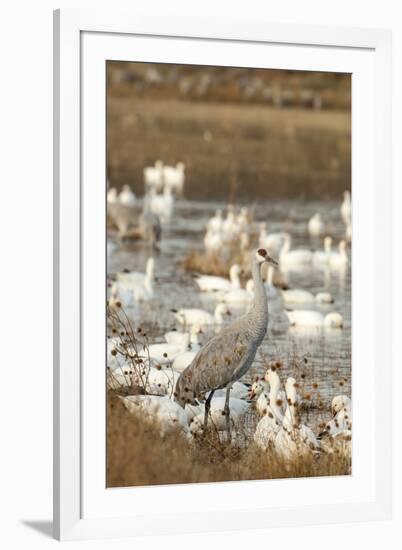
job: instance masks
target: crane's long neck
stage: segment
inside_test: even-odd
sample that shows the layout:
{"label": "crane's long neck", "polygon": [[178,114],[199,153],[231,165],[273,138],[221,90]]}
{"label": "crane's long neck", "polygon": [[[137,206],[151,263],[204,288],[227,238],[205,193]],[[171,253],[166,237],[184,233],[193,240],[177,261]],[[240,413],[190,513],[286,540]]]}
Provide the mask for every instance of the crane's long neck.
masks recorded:
{"label": "crane's long neck", "polygon": [[253,260],[252,267],[252,276],[254,284],[254,298],[249,311],[249,317],[252,323],[253,328],[256,333],[256,336],[262,341],[267,329],[268,319],[268,309],[267,298],[265,288],[261,274],[261,265],[255,260]]}

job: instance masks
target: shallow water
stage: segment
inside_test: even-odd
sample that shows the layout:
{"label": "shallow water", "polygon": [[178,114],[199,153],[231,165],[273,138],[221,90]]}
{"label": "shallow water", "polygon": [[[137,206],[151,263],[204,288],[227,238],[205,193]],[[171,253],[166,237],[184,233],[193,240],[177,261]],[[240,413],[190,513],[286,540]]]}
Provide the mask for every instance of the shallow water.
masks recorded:
{"label": "shallow water", "polygon": [[[304,416],[313,427],[328,415],[328,407],[333,396],[342,393],[351,394],[351,271],[349,267],[342,272],[324,272],[317,270],[289,273],[285,275],[289,288],[303,288],[312,292],[329,291],[335,300],[334,304],[315,304],[299,307],[303,309],[313,309],[325,313],[335,310],[343,315],[344,329],[316,329],[312,330],[288,328],[283,311],[270,307],[268,334],[259,351],[269,360],[280,360],[283,364],[280,375],[283,381],[291,374],[299,382],[299,392],[307,406]],[[180,267],[180,263],[192,248],[202,250],[205,225],[218,207],[224,209],[226,205],[218,203],[179,200],[175,206],[175,212],[170,225],[164,228],[160,251],[155,253],[156,269],[155,295],[153,300],[140,306],[136,323],[155,324],[155,341],[161,341],[163,333],[175,326],[175,320],[170,310],[185,307],[201,307],[213,312],[215,305],[214,298],[199,292],[191,276]],[[269,224],[269,232],[286,230],[292,234],[292,247],[322,249],[322,242],[309,238],[306,228],[306,221],[316,212],[320,212],[327,225],[327,233],[331,235],[335,245],[343,237],[344,227],[339,212],[340,203],[331,201],[320,202],[279,201],[254,204],[254,216],[253,231],[258,234],[258,222],[265,221]],[[119,243],[112,231],[107,238],[117,244],[108,261],[108,272],[112,273],[126,269],[144,272],[150,249],[140,241]],[[264,371],[260,352],[253,366],[246,377],[248,381]]]}

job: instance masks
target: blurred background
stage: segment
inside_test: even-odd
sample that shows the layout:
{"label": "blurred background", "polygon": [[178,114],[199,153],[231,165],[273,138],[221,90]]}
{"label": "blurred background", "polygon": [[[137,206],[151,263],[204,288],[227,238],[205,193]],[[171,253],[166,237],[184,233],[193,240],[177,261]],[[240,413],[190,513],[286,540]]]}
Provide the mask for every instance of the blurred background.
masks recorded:
{"label": "blurred background", "polygon": [[258,196],[266,198],[325,199],[338,197],[351,185],[351,78],[349,74],[333,73],[123,62],[108,61],[107,66],[107,176],[117,190],[127,183],[136,194],[143,192],[143,168],[162,158],[164,163],[174,165],[179,161],[186,165],[186,198],[194,200],[251,201]]}

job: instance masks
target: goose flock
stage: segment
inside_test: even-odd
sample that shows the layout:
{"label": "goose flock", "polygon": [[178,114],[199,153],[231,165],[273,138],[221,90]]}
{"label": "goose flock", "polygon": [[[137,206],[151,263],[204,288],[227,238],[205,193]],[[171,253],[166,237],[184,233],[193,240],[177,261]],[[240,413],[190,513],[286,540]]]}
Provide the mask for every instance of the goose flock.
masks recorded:
{"label": "goose flock", "polygon": [[[109,185],[107,194],[108,212],[118,233],[110,232],[107,249],[108,261],[116,256],[130,234],[130,227],[141,227],[139,220],[150,214],[153,239],[148,240],[144,233],[133,237],[151,245],[143,272],[127,269],[108,271],[108,309],[107,381],[109,389],[113,390],[129,412],[141,414],[158,422],[161,436],[177,428],[191,441],[204,435],[212,425],[230,444],[236,444],[248,417],[254,418],[248,440],[263,451],[270,450],[286,461],[299,456],[336,452],[351,457],[352,400],[345,394],[335,395],[327,409],[323,408],[324,426],[320,430],[315,426],[308,426],[303,416],[303,397],[299,396],[298,371],[282,380],[274,362],[261,374],[262,364],[257,360],[259,348],[280,325],[289,339],[300,332],[315,342],[329,334],[340,334],[345,328],[345,320],[338,308],[338,298],[325,284],[313,290],[307,283],[297,287],[288,283],[296,273],[297,281],[307,281],[311,276],[327,278],[344,274],[350,265],[351,219],[351,196],[347,190],[337,213],[344,232],[331,234],[331,226],[322,213],[317,212],[304,221],[304,232],[310,239],[311,246],[299,246],[299,234],[287,223],[271,232],[270,220],[256,221],[252,207],[230,205],[216,209],[204,225],[204,233],[198,244],[199,253],[212,265],[217,257],[227,264],[227,275],[217,275],[215,271],[180,274],[185,278],[186,292],[178,293],[172,303],[158,266],[163,260],[164,238],[180,214],[180,200],[185,186],[185,165],[179,161],[174,167],[157,160],[154,165],[144,168],[144,197],[138,198],[127,184],[119,191]],[[156,330],[156,335],[143,337],[141,332],[128,338],[128,330],[121,332],[115,324],[123,315],[133,327],[141,327],[150,308],[157,311],[157,319],[170,319],[170,330]],[[158,249],[153,248],[155,241],[159,243]],[[261,373],[253,380],[252,373]]]}

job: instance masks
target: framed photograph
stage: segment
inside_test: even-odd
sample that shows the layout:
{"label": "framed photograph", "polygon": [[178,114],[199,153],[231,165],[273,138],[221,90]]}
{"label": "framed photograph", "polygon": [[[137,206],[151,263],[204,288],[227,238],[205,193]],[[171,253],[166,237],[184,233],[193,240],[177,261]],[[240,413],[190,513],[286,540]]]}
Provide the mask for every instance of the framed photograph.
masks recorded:
{"label": "framed photograph", "polygon": [[54,13],[54,204],[55,262],[54,365],[54,535],[62,540],[387,519],[391,512],[391,293],[390,32],[382,30],[312,27],[254,21],[153,17],[62,9]]}

